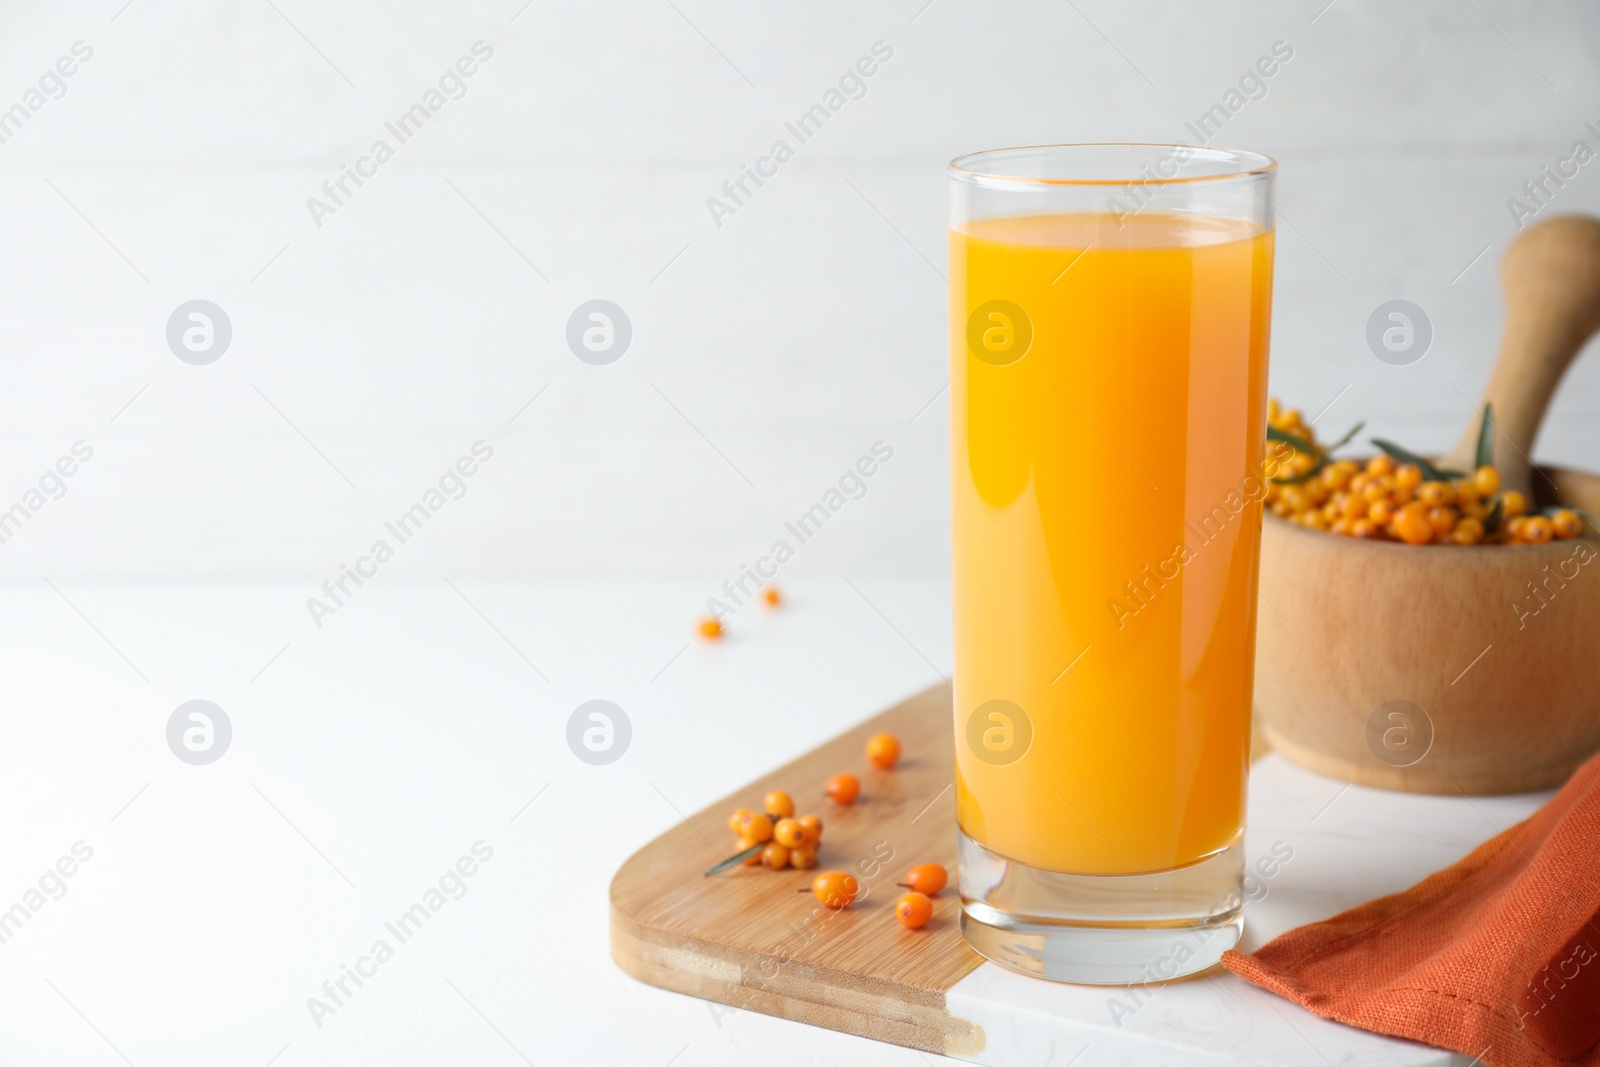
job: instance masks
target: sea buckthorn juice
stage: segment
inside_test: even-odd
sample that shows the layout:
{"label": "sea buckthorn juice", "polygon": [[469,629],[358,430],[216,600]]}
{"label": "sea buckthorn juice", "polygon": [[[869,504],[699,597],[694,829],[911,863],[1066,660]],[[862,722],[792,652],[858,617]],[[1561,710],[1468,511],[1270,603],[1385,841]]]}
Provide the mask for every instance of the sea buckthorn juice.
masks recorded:
{"label": "sea buckthorn juice", "polygon": [[1244,807],[1249,745],[1273,252],[1270,159],[1217,150],[1108,145],[1006,150],[953,163],[953,212],[949,235],[956,775],[963,929],[978,950],[1015,969],[1073,981],[1150,981],[1207,967],[1240,936]]}

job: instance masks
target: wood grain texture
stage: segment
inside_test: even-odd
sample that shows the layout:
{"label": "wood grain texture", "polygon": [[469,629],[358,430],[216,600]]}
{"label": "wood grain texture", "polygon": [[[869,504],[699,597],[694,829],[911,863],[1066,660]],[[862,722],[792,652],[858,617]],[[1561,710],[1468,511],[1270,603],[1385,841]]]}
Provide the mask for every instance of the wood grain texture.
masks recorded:
{"label": "wood grain texture", "polygon": [[[952,711],[949,685],[941,684],[889,709],[704,809],[645,846],[621,867],[611,885],[611,948],[619,967],[642,981],[690,995],[931,1052],[971,1054],[983,1048],[982,1031],[947,1015],[944,992],[983,962],[959,933],[955,870]],[[825,823],[817,870],[779,872],[741,866],[707,879],[701,873],[734,850],[727,817],[736,807],[760,808],[763,794],[781,788],[794,796],[799,814],[816,813]],[[923,930],[906,930],[891,911],[904,871],[922,862],[942,862],[952,873],[952,883],[935,900],[934,918]],[[822,908],[806,890],[818,870],[851,870],[862,886],[862,898],[839,913]],[[903,743],[903,757],[893,771],[873,770],[864,757],[865,740],[877,732],[894,733]],[[855,773],[862,780],[862,797],[850,807],[836,806],[823,795],[826,779],[839,772]]]}
{"label": "wood grain texture", "polygon": [[[1600,663],[1600,541],[1591,527],[1576,541],[1489,547],[1417,546],[1333,536],[1268,515],[1264,521],[1258,617],[1255,712],[1273,749],[1316,773],[1375,787],[1445,795],[1519,792],[1556,786],[1600,746],[1600,691],[1594,684],[1594,664]],[[1369,721],[1379,707],[1397,699],[1420,706],[1432,728],[1431,747],[1413,765],[1397,767],[1380,759],[1368,736]],[[1541,503],[1565,502],[1600,515],[1600,477],[1553,467],[1534,479]]]}
{"label": "wood grain texture", "polygon": [[[1568,367],[1600,327],[1600,219],[1585,215],[1562,215],[1540,221],[1519,234],[1504,251],[1499,273],[1507,310],[1498,358],[1478,408],[1492,403],[1494,424],[1493,461],[1502,475],[1502,487],[1531,497],[1535,489],[1530,458],[1549,406]],[[1480,419],[1470,419],[1456,448],[1443,460],[1446,467],[1467,471],[1475,468]]]}

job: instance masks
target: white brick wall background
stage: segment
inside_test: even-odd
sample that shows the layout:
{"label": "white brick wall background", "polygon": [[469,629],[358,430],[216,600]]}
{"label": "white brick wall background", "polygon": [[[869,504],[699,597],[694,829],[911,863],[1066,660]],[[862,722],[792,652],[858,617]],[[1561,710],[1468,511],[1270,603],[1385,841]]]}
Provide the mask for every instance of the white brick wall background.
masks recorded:
{"label": "white brick wall background", "polygon": [[[751,559],[877,439],[895,450],[869,491],[800,552],[792,573],[939,576],[948,565],[945,402],[944,268],[944,161],[963,151],[1023,142],[1176,139],[1279,40],[1294,54],[1215,140],[1270,153],[1283,164],[1271,390],[1342,429],[1356,419],[1420,448],[1446,448],[1469,418],[1496,347],[1501,316],[1495,264],[1516,230],[1506,200],[1580,139],[1600,149],[1600,13],[1582,1],[1450,0],[1207,4],[943,0],[756,6],[713,0],[313,4],[292,0],[187,3],[112,0],[0,10],[0,108],[19,102],[78,40],[94,52],[0,149],[0,509],[16,501],[79,439],[95,454],[0,550],[0,577],[323,577],[353,559],[478,438],[496,449],[466,493],[397,554],[394,570],[430,574],[727,574]],[[705,203],[776,139],[878,40],[894,53],[796,157],[719,227]],[[319,228],[305,206],[480,39],[494,49],[465,87]],[[1546,458],[1595,468],[1600,362],[1591,352],[1567,380],[1538,451]],[[1379,363],[1362,340],[1368,313],[1393,296],[1420,303],[1436,329],[1429,356],[1408,368]],[[632,348],[610,367],[582,364],[563,343],[569,312],[592,297],[616,301],[633,320]],[[223,359],[197,368],[173,358],[163,334],[173,308],[197,297],[224,307],[235,335]],[[1546,211],[1600,210],[1600,163],[1587,164]]]}

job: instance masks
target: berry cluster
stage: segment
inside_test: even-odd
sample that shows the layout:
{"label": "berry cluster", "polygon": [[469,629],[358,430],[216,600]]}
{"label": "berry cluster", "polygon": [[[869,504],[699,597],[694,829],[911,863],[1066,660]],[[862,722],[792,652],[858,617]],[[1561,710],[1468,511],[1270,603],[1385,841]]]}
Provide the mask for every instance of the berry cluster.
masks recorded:
{"label": "berry cluster", "polygon": [[[794,818],[795,804],[789,793],[775,790],[765,794],[762,813],[739,807],[730,816],[728,825],[737,837],[735,856],[711,869],[707,874],[717,873],[736,862],[749,866],[763,865],[775,870],[787,868],[805,869],[816,866],[816,852],[822,838],[822,822],[815,814]],[[889,734],[878,734],[867,741],[866,752],[869,762],[880,769],[891,769],[899,759],[901,746],[897,738]],[[861,793],[861,782],[854,774],[842,773],[830,777],[825,788],[827,795],[838,805],[852,805]]]}
{"label": "berry cluster", "polygon": [[815,815],[805,815],[795,819],[795,802],[786,792],[774,790],[766,794],[764,801],[765,814],[740,807],[730,816],[729,827],[738,837],[736,849],[746,866],[763,865],[775,871],[786,868],[805,869],[816,866],[816,854],[822,838],[822,821]]}
{"label": "berry cluster", "polygon": [[[761,813],[740,807],[731,814],[728,825],[736,836],[736,852],[704,873],[712,876],[736,865],[804,869],[815,867],[822,836],[822,822],[816,815],[795,816],[795,804],[790,794],[775,789],[764,796]],[[927,863],[911,868],[899,886],[909,890],[894,903],[895,918],[907,928],[916,929],[928,924],[933,912],[932,898],[944,888],[949,876],[941,864]],[[861,885],[848,871],[831,870],[818,873],[808,889],[819,903],[832,910],[844,909],[858,898]],[[898,762],[902,749],[898,738],[886,733],[870,737],[864,751],[869,762],[879,770],[891,770]],[[838,805],[852,805],[861,793],[861,782],[854,774],[840,773],[829,778],[825,793]]]}
{"label": "berry cluster", "polygon": [[1479,465],[1470,474],[1446,470],[1389,442],[1373,439],[1382,452],[1364,462],[1330,458],[1356,431],[1331,446],[1321,445],[1296,408],[1284,410],[1272,399],[1268,411],[1269,439],[1264,467],[1269,475],[1265,504],[1273,514],[1306,527],[1352,537],[1425,545],[1534,544],[1577,537],[1583,530],[1583,519],[1572,509],[1556,508],[1529,515],[1529,502],[1519,490],[1501,491],[1501,475],[1489,460],[1490,412],[1486,407],[1480,436]]}

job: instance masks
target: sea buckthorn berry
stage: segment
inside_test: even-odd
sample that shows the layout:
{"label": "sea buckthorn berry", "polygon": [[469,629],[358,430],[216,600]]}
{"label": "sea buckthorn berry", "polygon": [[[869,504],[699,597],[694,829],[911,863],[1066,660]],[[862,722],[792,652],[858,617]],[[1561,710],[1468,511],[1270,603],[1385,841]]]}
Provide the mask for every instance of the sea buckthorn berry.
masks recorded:
{"label": "sea buckthorn berry", "polygon": [[778,588],[774,586],[768,586],[763,589],[762,594],[764,600],[767,605],[775,607],[779,605],[782,600],[782,596]]}
{"label": "sea buckthorn berry", "polygon": [[1458,520],[1458,515],[1454,508],[1447,506],[1433,506],[1428,508],[1427,517],[1429,524],[1436,533],[1442,533],[1446,534],[1453,530]]}
{"label": "sea buckthorn berry", "polygon": [[773,822],[767,815],[758,813],[748,813],[739,821],[738,830],[739,835],[751,843],[764,842],[770,841],[773,836]]}
{"label": "sea buckthorn berry", "polygon": [[826,907],[837,910],[847,906],[856,898],[859,888],[857,881],[852,875],[843,871],[827,871],[816,876],[812,884],[812,891],[815,898]]}
{"label": "sea buckthorn berry", "polygon": [[728,824],[731,831],[737,835],[741,833],[741,819],[753,813],[748,808],[737,808],[730,816]]}
{"label": "sea buckthorn berry", "polygon": [[[1439,475],[1426,461],[1406,462],[1397,458],[1398,447],[1365,460],[1333,459],[1300,412],[1271,399],[1268,408],[1268,427],[1279,436],[1292,435],[1301,445],[1270,439],[1262,445],[1260,467],[1265,483],[1257,499],[1273,515],[1307,529],[1354,537],[1421,545],[1527,544],[1582,536],[1585,529],[1582,514],[1572,509],[1548,509],[1541,516],[1525,492],[1502,491],[1502,473],[1490,462],[1462,474]],[[1497,526],[1492,534],[1487,529],[1492,516]]]}
{"label": "sea buckthorn berry", "polygon": [[709,639],[719,638],[723,633],[723,627],[717,619],[711,617],[707,617],[700,620],[697,627],[700,635]]}
{"label": "sea buckthorn berry", "polygon": [[814,845],[822,838],[823,824],[819,817],[815,815],[803,815],[797,821],[806,834],[808,840]]}
{"label": "sea buckthorn berry", "polygon": [[[735,853],[743,852],[763,843],[741,837],[736,840],[734,848]],[[741,862],[743,866],[758,866],[762,861],[762,850],[758,850]]]}
{"label": "sea buckthorn berry", "polygon": [[1475,545],[1482,542],[1484,535],[1484,526],[1478,518],[1468,517],[1460,520],[1450,535],[1450,543],[1458,545]]}
{"label": "sea buckthorn berry", "polygon": [[781,870],[788,866],[790,861],[790,849],[776,842],[772,842],[766,845],[761,854],[762,865],[774,870]]}
{"label": "sea buckthorn berry", "polygon": [[843,805],[848,805],[854,803],[860,793],[860,783],[858,778],[852,774],[842,773],[829,778],[826,788],[827,794],[834,802]]}
{"label": "sea buckthorn berry", "polygon": [[866,755],[869,762],[879,769],[890,769],[895,765],[901,755],[901,745],[898,739],[893,735],[885,733],[876,735],[869,739],[866,746]]}
{"label": "sea buckthorn berry", "polygon": [[927,896],[919,892],[907,892],[896,901],[894,909],[897,920],[907,928],[916,929],[925,925],[932,916],[932,903]]}
{"label": "sea buckthorn berry", "polygon": [[1395,516],[1394,523],[1398,537],[1409,544],[1425,544],[1432,540],[1435,532],[1428,519],[1427,510],[1420,502],[1413,502],[1402,507]]}
{"label": "sea buckthorn berry", "polygon": [[806,843],[789,849],[789,856],[790,866],[795,869],[809,869],[815,867],[817,862],[817,850],[814,843]]}
{"label": "sea buckthorn berry", "polygon": [[788,793],[778,790],[767,792],[764,798],[763,806],[766,813],[775,820],[793,817],[796,805]]}
{"label": "sea buckthorn berry", "polygon": [[1431,508],[1452,504],[1455,499],[1455,489],[1450,483],[1441,481],[1429,481],[1422,484],[1417,491],[1417,499]]}
{"label": "sea buckthorn berry", "polygon": [[1500,475],[1497,468],[1491,465],[1486,465],[1477,468],[1471,479],[1471,483],[1475,491],[1482,496],[1491,496],[1499,490],[1501,482]]}
{"label": "sea buckthorn berry", "polygon": [[909,870],[899,885],[930,897],[938,894],[947,884],[948,877],[946,869],[938,863],[928,863],[916,866]]}
{"label": "sea buckthorn berry", "polygon": [[774,827],[774,841],[787,848],[795,848],[805,843],[808,839],[805,829],[797,820],[790,818],[781,818]]}

